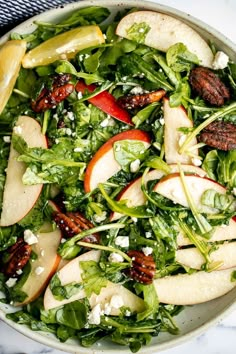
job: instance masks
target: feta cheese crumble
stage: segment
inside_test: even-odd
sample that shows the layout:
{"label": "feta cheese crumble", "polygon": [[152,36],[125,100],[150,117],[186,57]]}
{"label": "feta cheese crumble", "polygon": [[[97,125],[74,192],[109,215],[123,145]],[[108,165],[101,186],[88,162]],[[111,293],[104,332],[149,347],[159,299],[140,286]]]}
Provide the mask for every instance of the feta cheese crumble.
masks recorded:
{"label": "feta cheese crumble", "polygon": [[10,278],[4,283],[8,286],[7,287],[11,288],[12,287],[16,284],[17,280],[17,278]]}
{"label": "feta cheese crumble", "polygon": [[139,169],[140,165],[140,161],[141,160],[138,159],[134,160],[132,163],[131,161],[130,167],[130,171],[133,173],[137,172]]}
{"label": "feta cheese crumble", "polygon": [[98,223],[99,223],[105,220],[107,215],[105,211],[103,211],[100,215],[96,214],[93,216],[95,222]]}
{"label": "feta cheese crumble", "polygon": [[108,258],[109,262],[114,263],[121,263],[125,260],[124,259],[120,254],[116,253],[111,253]]}
{"label": "feta cheese crumble", "polygon": [[31,230],[27,229],[24,232],[24,240],[28,245],[32,245],[38,243],[38,238]]}
{"label": "feta cheese crumble", "polygon": [[197,166],[201,166],[202,162],[202,160],[197,158],[192,158],[192,161],[193,165]]}
{"label": "feta cheese crumble", "polygon": [[22,127],[20,126],[15,126],[13,129],[14,133],[19,134],[23,133],[22,132]]}
{"label": "feta cheese crumble", "polygon": [[228,54],[227,56],[223,51],[218,51],[215,56],[212,65],[213,69],[217,70],[226,68],[228,64],[229,60]]}
{"label": "feta cheese crumble", "polygon": [[117,236],[115,240],[115,244],[118,246],[125,248],[129,247],[129,237],[127,236]]}
{"label": "feta cheese crumble", "polygon": [[147,238],[151,238],[152,237],[152,233],[150,231],[146,231],[148,232],[145,232],[145,237]]}
{"label": "feta cheese crumble", "polygon": [[88,323],[90,324],[99,325],[101,320],[101,315],[103,315],[103,311],[101,309],[101,305],[99,304],[97,304],[92,310],[89,314],[88,317]]}
{"label": "feta cheese crumble", "polygon": [[152,254],[153,250],[151,247],[145,246],[147,247],[143,247],[142,250],[146,257],[147,256],[148,256]]}
{"label": "feta cheese crumble", "polygon": [[7,143],[10,143],[11,141],[11,140],[10,136],[3,136],[3,141]]}

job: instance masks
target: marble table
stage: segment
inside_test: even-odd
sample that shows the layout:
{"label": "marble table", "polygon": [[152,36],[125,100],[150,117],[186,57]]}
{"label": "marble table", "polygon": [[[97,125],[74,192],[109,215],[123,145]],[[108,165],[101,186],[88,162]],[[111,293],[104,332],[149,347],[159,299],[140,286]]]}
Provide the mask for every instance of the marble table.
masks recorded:
{"label": "marble table", "polygon": [[[171,6],[190,14],[204,21],[217,29],[233,41],[236,42],[235,20],[236,20],[236,0],[162,0],[152,0],[155,2],[166,5]],[[210,329],[200,336],[172,349],[163,352],[163,354],[235,354],[236,352],[236,310],[234,312],[214,327]],[[23,336],[0,321],[0,354],[18,354],[22,353],[33,354],[42,354],[46,353],[55,354],[64,354],[61,351],[44,346]]]}

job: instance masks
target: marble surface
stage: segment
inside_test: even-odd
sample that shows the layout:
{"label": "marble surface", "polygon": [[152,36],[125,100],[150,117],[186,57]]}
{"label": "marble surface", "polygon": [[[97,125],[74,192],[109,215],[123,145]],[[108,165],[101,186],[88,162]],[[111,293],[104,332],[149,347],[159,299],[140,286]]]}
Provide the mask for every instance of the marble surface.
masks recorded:
{"label": "marble surface", "polygon": [[[206,22],[220,31],[233,41],[236,42],[235,20],[236,8],[236,0],[177,0],[152,0],[155,2],[173,7],[186,12]],[[163,354],[213,354],[236,354],[236,311],[230,315],[214,327],[210,329],[200,336],[172,349],[163,352]],[[56,354],[61,354],[64,352],[47,347],[29,339],[20,334],[0,321],[0,354],[18,354],[22,353],[33,354],[41,354],[45,353]]]}

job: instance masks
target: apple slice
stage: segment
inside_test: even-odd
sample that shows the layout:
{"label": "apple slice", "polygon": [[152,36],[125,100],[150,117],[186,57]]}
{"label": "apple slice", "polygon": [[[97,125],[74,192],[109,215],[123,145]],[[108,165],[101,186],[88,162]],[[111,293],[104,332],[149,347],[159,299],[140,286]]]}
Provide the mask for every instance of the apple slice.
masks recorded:
{"label": "apple slice", "polygon": [[[164,119],[165,124],[164,127],[164,141],[165,155],[165,159],[168,164],[176,163],[187,164],[192,164],[193,158],[186,153],[180,154],[178,152],[182,139],[185,139],[186,135],[184,135],[177,129],[185,127],[188,128],[193,128],[193,123],[187,115],[186,111],[183,106],[174,107],[170,107],[168,98],[163,100],[164,103],[163,105]],[[189,143],[188,148],[190,148],[197,144],[197,139],[195,138]],[[194,148],[191,152],[194,156],[198,156],[198,149]]]}
{"label": "apple slice", "polygon": [[[140,312],[144,310],[145,306],[143,300],[121,285],[109,282],[108,282],[107,286],[101,289],[100,295],[92,294],[89,300],[92,309],[98,302],[103,308],[106,303],[108,303],[113,295],[120,295],[123,299],[125,306],[129,307],[131,311],[135,311]],[[98,262],[100,258],[101,253],[100,251],[92,250],[81,255],[71,261],[66,265],[57,273],[62,285],[62,286],[73,282],[82,283],[82,271],[81,271],[79,263],[82,261],[88,261],[92,260]],[[44,299],[44,308],[48,310],[86,297],[84,289],[81,290],[70,298],[59,301],[55,299],[51,291],[49,285],[45,292]],[[120,310],[112,308],[111,315],[118,315]]]}
{"label": "apple slice", "polygon": [[[27,304],[35,300],[42,292],[46,287],[51,277],[55,273],[60,262],[61,257],[57,254],[57,250],[61,240],[62,235],[60,229],[55,230],[50,232],[39,232],[37,235],[38,243],[32,245],[32,251],[37,255],[37,259],[31,262],[31,270],[29,275],[26,281],[22,286],[21,290],[27,294],[27,298],[21,303],[15,303],[14,306],[19,306]],[[42,230],[53,227],[49,224],[43,224]]]}
{"label": "apple slice", "polygon": [[165,52],[173,45],[180,42],[186,45],[189,51],[197,55],[201,65],[208,67],[212,67],[213,53],[205,40],[193,29],[183,22],[171,16],[165,14],[152,11],[139,11],[137,12],[133,12],[122,18],[117,27],[116,32],[117,35],[132,40],[136,40],[143,43],[148,46],[152,47]]}
{"label": "apple slice", "polygon": [[[229,223],[230,224],[226,225],[217,226],[214,232],[209,240],[204,238],[204,241],[209,242],[216,242],[236,239],[236,219],[232,218],[229,222]],[[177,243],[179,247],[185,246],[191,244],[191,241],[184,235],[182,231],[180,231],[177,237]],[[198,237],[201,239],[201,236]]]}
{"label": "apple slice", "polygon": [[[227,243],[219,245],[218,249],[210,254],[210,258],[212,262],[219,262],[217,261],[223,262],[222,266],[217,269],[218,270],[228,269],[229,268],[236,267],[236,242],[230,242],[232,243]],[[191,268],[200,270],[202,265],[205,263],[205,260],[201,253],[194,246],[193,248],[181,249],[176,252],[176,261],[179,263]]]}
{"label": "apple slice", "polygon": [[[127,207],[133,207],[143,205],[146,203],[146,198],[144,194],[141,189],[142,177],[139,177],[126,186],[118,195],[117,200],[127,200]],[[192,165],[182,165],[181,167],[185,173],[194,173],[201,176],[205,176],[206,172],[199,167]],[[164,176],[164,172],[160,170],[152,170],[145,176],[145,183],[152,180],[160,179]],[[113,221],[118,219],[122,217],[123,215],[117,212],[112,212],[110,220]],[[169,165],[171,173],[179,172],[179,167],[175,164]]]}
{"label": "apple slice", "polygon": [[209,273],[202,271],[197,272],[190,275],[188,274],[180,274],[172,276],[168,276],[163,278],[154,280],[154,284],[159,300],[161,303],[177,305],[192,305],[209,301],[219,297],[227,293],[236,286],[236,282],[231,282],[231,275],[236,269],[236,268],[225,269],[227,270],[214,271]]}
{"label": "apple slice", "polygon": [[[8,226],[16,223],[22,219],[32,209],[40,194],[43,186],[42,184],[32,185],[24,185],[21,181],[26,169],[25,163],[16,161],[19,155],[17,151],[14,149],[13,144],[11,144],[7,170],[6,180],[4,189],[2,209],[0,224],[2,226]],[[20,116],[12,133],[17,133],[25,140],[29,147],[38,147],[47,148],[47,141],[45,136],[41,132],[41,128],[38,122],[33,118],[26,116]]]}
{"label": "apple slice", "polygon": [[88,165],[85,173],[84,184],[84,188],[86,193],[90,192],[95,189],[99,185],[97,184],[105,182],[110,178],[121,170],[121,167],[115,158],[113,150],[113,144],[118,141],[123,140],[138,140],[144,143],[146,150],[150,145],[151,140],[149,136],[146,132],[136,129],[132,130],[129,130],[118,134],[109,139],[105,144],[100,147],[91,160]]}
{"label": "apple slice", "polygon": [[[218,213],[217,209],[206,206],[201,203],[201,197],[206,190],[212,189],[221,194],[226,194],[226,188],[214,181],[205,177],[201,177],[196,175],[185,175],[185,182],[188,190],[198,211],[201,213],[213,214]],[[158,193],[174,202],[179,204],[185,207],[189,207],[189,205],[184,191],[179,173],[175,173],[162,178],[156,185],[153,190]]]}

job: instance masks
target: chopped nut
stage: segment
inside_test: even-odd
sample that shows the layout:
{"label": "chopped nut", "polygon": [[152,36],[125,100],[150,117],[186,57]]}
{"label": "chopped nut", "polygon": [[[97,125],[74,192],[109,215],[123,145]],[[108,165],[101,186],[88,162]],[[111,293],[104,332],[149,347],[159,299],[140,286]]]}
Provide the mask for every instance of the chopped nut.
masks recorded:
{"label": "chopped nut", "polygon": [[117,102],[122,108],[127,109],[131,109],[139,107],[142,107],[154,102],[160,101],[165,95],[166,94],[165,90],[160,89],[160,90],[148,93],[134,95],[130,95],[121,97],[117,100]]}
{"label": "chopped nut", "polygon": [[127,253],[129,257],[131,257],[132,261],[132,265],[131,268],[127,269],[125,272],[130,278],[135,280],[138,282],[145,284],[151,284],[153,280],[155,274],[156,266],[153,256],[149,255],[145,255],[142,251],[130,250]]}

